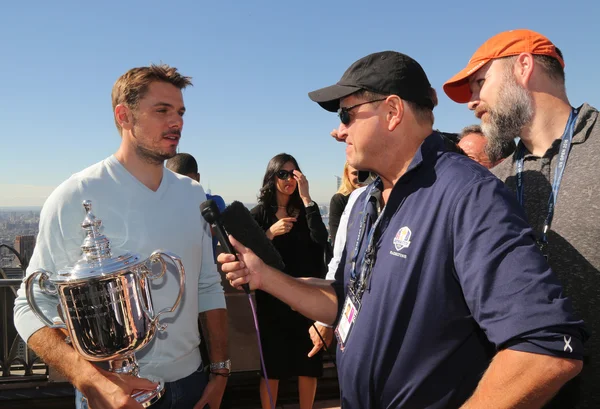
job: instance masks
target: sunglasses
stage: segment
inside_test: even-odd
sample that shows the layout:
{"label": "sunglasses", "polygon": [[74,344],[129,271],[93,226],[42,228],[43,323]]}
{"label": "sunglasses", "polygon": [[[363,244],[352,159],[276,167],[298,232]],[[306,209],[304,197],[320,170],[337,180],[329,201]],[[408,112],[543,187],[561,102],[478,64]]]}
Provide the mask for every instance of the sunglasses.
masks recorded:
{"label": "sunglasses", "polygon": [[339,117],[342,124],[347,125],[349,124],[351,120],[350,115],[350,111],[362,105],[383,101],[387,99],[387,96],[386,98],[378,99],[361,103],[348,107],[340,107],[337,112]]}
{"label": "sunglasses", "polygon": [[283,170],[279,170],[276,174],[277,178],[281,179],[282,180],[287,180],[291,178],[293,179],[294,178],[294,174],[293,171],[289,171],[285,170],[281,169]]}

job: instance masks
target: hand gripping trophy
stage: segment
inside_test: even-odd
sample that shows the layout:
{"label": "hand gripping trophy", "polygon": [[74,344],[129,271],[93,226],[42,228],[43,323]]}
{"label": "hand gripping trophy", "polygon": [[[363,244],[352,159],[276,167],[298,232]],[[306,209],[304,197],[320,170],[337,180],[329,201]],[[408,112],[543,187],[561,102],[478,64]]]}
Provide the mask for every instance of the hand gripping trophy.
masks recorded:
{"label": "hand gripping trophy", "polygon": [[[110,248],[110,241],[99,231],[102,222],[93,215],[91,202],[86,200],[83,205],[87,214],[81,225],[87,234],[82,245],[83,257],[72,267],[61,270],[56,274],[40,269],[35,271],[26,280],[27,301],[34,312],[49,328],[66,329],[69,335],[66,341],[72,343],[77,352],[90,361],[108,361],[110,372],[139,376],[139,370],[134,353],[149,343],[156,334],[156,330],[165,331],[166,325],[159,323],[159,317],[166,312],[173,313],[178,306],[184,292],[185,276],[184,267],[179,257],[171,253],[155,250],[147,260],[141,260],[139,255],[128,253],[113,257]],[[173,306],[154,313],[149,280],[160,279],[167,270],[166,258],[170,259],[178,269],[180,277],[180,290]],[[43,313],[34,300],[33,286],[37,282],[43,293],[58,296],[58,316],[51,320]],[[146,408],[155,402],[163,395],[164,382],[159,379],[151,379],[159,384],[155,390],[136,392],[131,396]],[[154,274],[151,267],[158,262],[161,268],[159,273]]]}

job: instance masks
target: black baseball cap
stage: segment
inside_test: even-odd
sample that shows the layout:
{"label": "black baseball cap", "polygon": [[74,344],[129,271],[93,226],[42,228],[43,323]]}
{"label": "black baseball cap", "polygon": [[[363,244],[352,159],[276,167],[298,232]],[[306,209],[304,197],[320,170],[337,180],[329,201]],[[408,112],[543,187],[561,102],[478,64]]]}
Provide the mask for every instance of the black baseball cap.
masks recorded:
{"label": "black baseball cap", "polygon": [[383,51],[366,56],[353,63],[346,71],[340,80],[334,85],[308,93],[310,99],[316,102],[327,111],[336,112],[339,108],[340,99],[348,96],[360,90],[365,90],[384,95],[396,95],[403,99],[433,110],[435,105],[430,96],[431,85],[423,69],[419,63],[407,55],[392,51]]}

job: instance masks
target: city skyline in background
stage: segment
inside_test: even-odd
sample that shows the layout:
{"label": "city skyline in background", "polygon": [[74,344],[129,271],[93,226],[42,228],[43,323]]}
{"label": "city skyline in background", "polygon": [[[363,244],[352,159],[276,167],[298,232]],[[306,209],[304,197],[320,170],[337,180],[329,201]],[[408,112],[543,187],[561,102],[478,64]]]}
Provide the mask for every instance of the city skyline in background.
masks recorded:
{"label": "city skyline in background", "polygon": [[9,247],[16,251],[24,262],[25,267],[32,256],[36,240],[39,224],[39,210],[17,210],[7,211],[0,209],[0,269],[7,268],[19,267],[21,264]]}
{"label": "city skyline in background", "polygon": [[549,37],[565,53],[567,90],[573,106],[586,102],[600,106],[600,84],[592,71],[598,59],[595,49],[600,30],[595,20],[600,4],[591,0],[578,3],[578,7],[565,7],[564,2],[535,0],[527,2],[529,13],[518,0],[474,6],[471,2],[404,2],[381,1],[375,8],[356,1],[287,3],[271,1],[240,3],[183,1],[169,7],[157,2],[116,2],[111,0],[94,4],[69,1],[50,3],[40,1],[7,3],[0,14],[0,33],[4,39],[0,107],[3,133],[0,166],[0,208],[42,205],[53,189],[70,176],[116,152],[120,140],[113,119],[110,97],[113,82],[131,67],[166,62],[193,78],[194,86],[183,91],[187,111],[179,150],[196,156],[204,188],[222,196],[226,202],[255,203],[268,160],[282,151],[294,155],[309,180],[311,196],[318,204],[329,204],[345,161],[345,146],[328,135],[339,123],[336,115],[325,111],[308,99],[307,92],[335,83],[350,64],[369,53],[390,49],[403,52],[420,61],[439,97],[435,128],[452,133],[477,122],[466,106],[451,102],[442,91],[442,84],[465,65],[476,48],[495,33],[516,28],[531,28]]}
{"label": "city skyline in background", "polygon": [[[41,208],[37,207],[23,208],[4,208],[0,207],[0,271],[4,268],[16,268],[21,266],[21,261],[23,261],[23,266],[27,266],[34,250],[39,230],[39,224]],[[325,205],[319,205],[319,210],[327,230],[329,231],[329,204]],[[15,255],[7,246],[13,248],[22,258],[18,260]],[[254,207],[255,203],[244,203],[249,210]],[[82,212],[82,221],[84,216]]]}

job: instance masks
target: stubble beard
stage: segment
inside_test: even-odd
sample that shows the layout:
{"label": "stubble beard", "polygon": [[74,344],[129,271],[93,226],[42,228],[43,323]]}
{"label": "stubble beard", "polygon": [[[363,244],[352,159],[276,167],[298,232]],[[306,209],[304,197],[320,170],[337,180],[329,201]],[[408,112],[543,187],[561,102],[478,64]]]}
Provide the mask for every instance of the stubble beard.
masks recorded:
{"label": "stubble beard", "polygon": [[140,143],[141,139],[136,136],[139,134],[137,124],[134,118],[133,125],[132,134],[134,138],[135,142],[135,151],[138,157],[143,161],[149,164],[154,165],[163,165],[165,161],[175,156],[176,152],[173,153],[169,152],[163,152],[154,150],[145,146]]}
{"label": "stubble beard", "polygon": [[514,143],[514,138],[519,137],[524,127],[528,125],[531,121],[533,116],[533,101],[531,95],[527,90],[517,83],[511,70],[507,67],[504,76],[503,84],[499,90],[497,103],[494,108],[489,107],[487,111],[489,116],[488,121],[481,121],[482,130],[488,141],[485,148],[485,152],[491,163],[496,163],[503,159],[503,153],[507,151]]}

